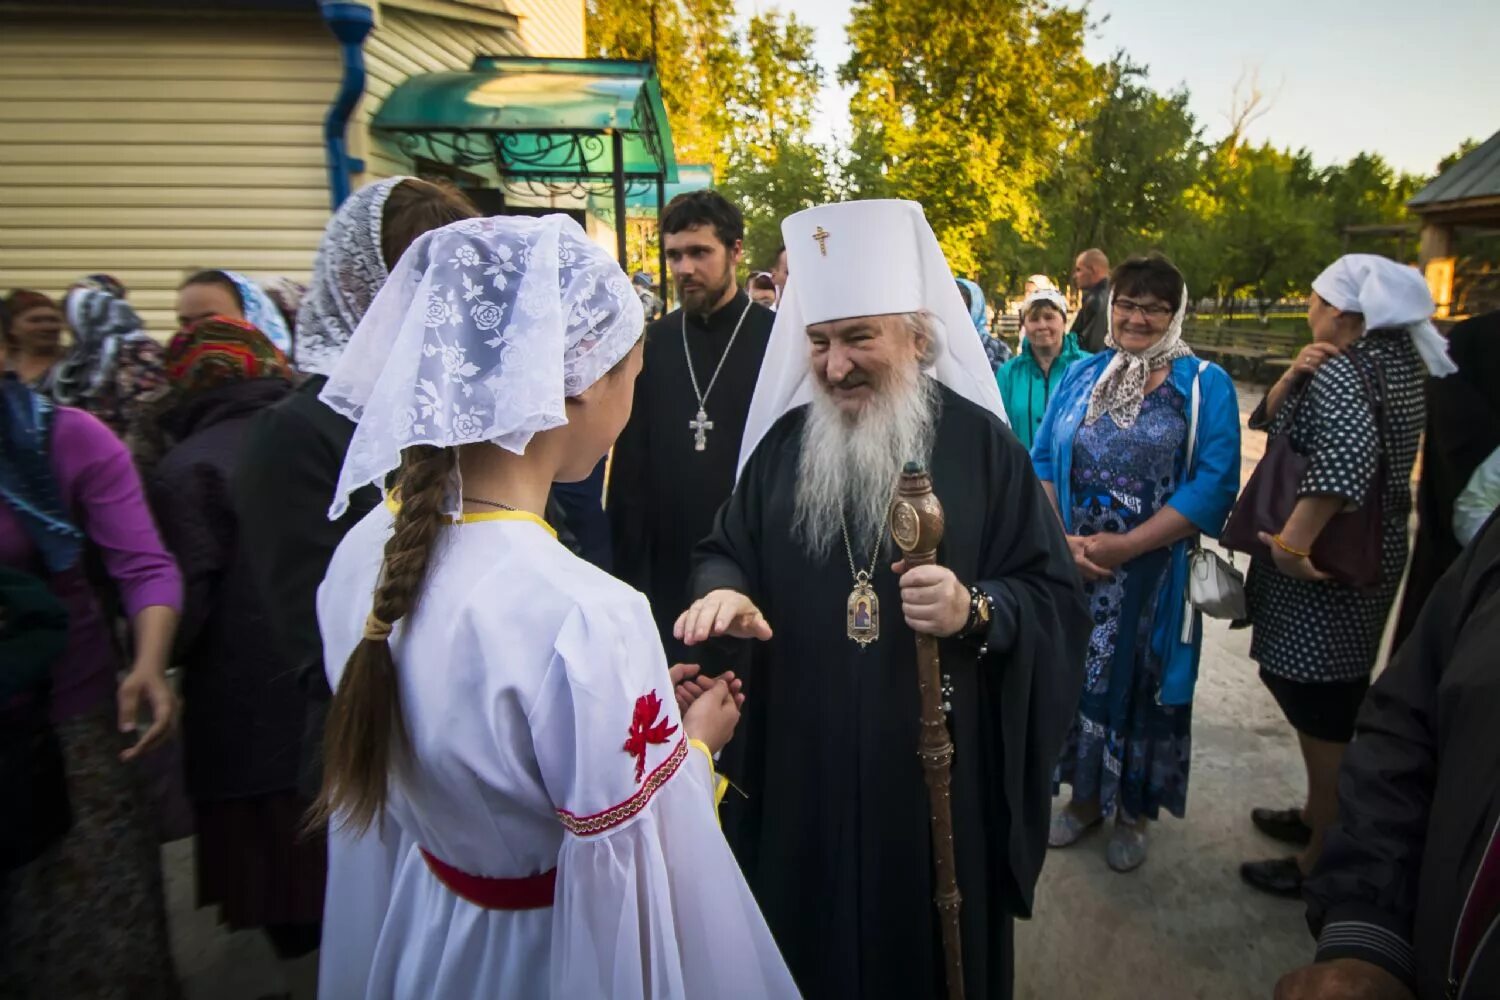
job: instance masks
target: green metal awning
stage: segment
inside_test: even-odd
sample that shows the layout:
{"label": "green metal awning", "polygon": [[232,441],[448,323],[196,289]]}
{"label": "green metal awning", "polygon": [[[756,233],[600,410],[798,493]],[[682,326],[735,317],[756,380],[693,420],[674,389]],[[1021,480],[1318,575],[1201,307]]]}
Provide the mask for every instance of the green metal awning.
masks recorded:
{"label": "green metal awning", "polygon": [[416,75],[403,82],[387,98],[371,123],[374,131],[393,140],[404,153],[460,168],[492,166],[500,178],[516,178],[554,187],[570,186],[580,193],[599,193],[589,182],[626,181],[632,195],[654,195],[655,182],[676,183],[678,175],[670,127],[654,67],[646,61],[479,56],[469,70]]}

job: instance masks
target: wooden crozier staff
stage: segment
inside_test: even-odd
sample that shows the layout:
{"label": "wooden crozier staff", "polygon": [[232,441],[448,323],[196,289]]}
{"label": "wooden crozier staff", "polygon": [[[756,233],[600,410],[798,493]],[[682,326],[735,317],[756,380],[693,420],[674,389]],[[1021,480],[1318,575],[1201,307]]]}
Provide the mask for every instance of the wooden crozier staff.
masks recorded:
{"label": "wooden crozier staff", "polygon": [[[941,675],[938,638],[920,633],[916,637],[918,682],[921,702],[921,731],[918,750],[929,790],[931,835],[935,874],[935,901],[941,917],[949,1000],[962,1000],[964,994],[960,930],[961,895],[957,886],[950,792],[951,766],[954,751],[941,703]],[[944,529],[944,515],[926,467],[917,463],[906,463],[890,513],[890,530],[909,567],[934,563]]]}

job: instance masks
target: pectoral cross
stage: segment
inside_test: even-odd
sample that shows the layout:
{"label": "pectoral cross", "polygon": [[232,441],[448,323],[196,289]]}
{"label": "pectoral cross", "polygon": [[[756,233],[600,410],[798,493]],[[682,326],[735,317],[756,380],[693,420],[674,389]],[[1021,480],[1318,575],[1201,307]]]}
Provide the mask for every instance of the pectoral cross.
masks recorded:
{"label": "pectoral cross", "polygon": [[820,248],[820,255],[826,257],[827,255],[827,241],[831,235],[820,226],[818,226],[812,237],[818,244]]}
{"label": "pectoral cross", "polygon": [[701,406],[694,419],[688,422],[694,433],[694,442],[695,450],[701,452],[706,450],[706,431],[714,429],[714,423],[707,419],[707,414]]}

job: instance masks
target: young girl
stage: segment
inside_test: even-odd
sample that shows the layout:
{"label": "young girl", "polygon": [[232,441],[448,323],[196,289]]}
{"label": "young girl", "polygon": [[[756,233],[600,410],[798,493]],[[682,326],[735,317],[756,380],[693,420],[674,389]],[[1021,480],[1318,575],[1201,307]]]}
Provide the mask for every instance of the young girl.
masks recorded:
{"label": "young girl", "polygon": [[[351,491],[397,472],[387,499],[344,538],[319,593],[319,615],[334,702],[327,730],[322,816],[358,831],[387,824],[400,844],[390,896],[373,945],[354,902],[331,897],[325,916],[325,968],[350,969],[338,953],[369,951],[368,976],[321,983],[324,997],[570,997],[794,996],[795,988],[715,821],[713,755],[730,737],[738,715],[736,694],[720,681],[680,715],[649,607],[641,595],[565,551],[541,516],[551,484],[586,477],[625,425],[640,364],[641,306],[620,268],[567,217],[469,219],[429,233],[412,244],[375,300],[322,394],[326,403],[357,421],[331,513],[337,516]],[[341,836],[330,850],[358,850]]]}

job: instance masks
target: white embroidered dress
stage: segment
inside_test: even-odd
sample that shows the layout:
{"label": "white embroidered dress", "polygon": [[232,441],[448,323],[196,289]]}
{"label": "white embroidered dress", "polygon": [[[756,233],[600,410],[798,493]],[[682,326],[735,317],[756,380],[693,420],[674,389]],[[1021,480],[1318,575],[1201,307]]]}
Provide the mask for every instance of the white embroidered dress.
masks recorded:
{"label": "white embroidered dress", "polygon": [[[686,743],[657,633],[644,596],[567,552],[542,521],[522,513],[467,515],[440,535],[419,605],[391,634],[412,760],[393,776],[383,837],[332,837],[330,890],[324,926],[321,997],[418,998],[795,997],[796,989],[716,822],[707,757]],[[330,684],[336,688],[346,660],[361,636],[393,515],[381,506],[349,533],[334,558],[317,600]],[[424,848],[442,862],[471,875],[515,880],[557,869],[553,906],[528,910],[493,910],[468,902],[438,880],[421,853]]]}

